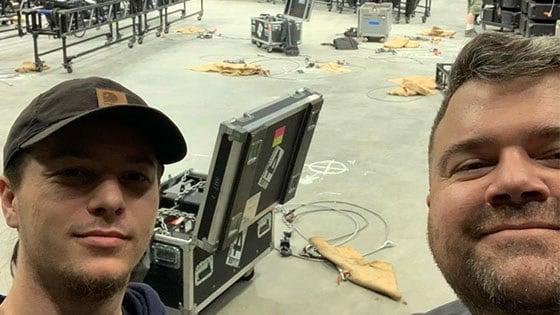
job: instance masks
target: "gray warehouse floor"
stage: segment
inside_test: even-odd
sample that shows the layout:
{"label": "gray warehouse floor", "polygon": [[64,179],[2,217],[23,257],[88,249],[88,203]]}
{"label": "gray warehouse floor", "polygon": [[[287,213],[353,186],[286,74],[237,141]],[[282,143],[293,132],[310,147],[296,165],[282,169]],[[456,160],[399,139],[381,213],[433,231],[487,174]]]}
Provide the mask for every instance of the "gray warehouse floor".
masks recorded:
{"label": "gray warehouse floor", "polygon": [[[249,43],[250,17],[263,13],[282,13],[282,4],[207,0],[203,20],[188,19],[173,27],[169,34],[160,39],[150,34],[141,46],[129,50],[125,42],[76,60],[73,73],[69,74],[60,66],[61,54],[54,54],[43,58],[52,68],[44,72],[11,77],[14,69],[23,61],[32,59],[31,36],[0,41],[0,142],[4,143],[9,128],[19,112],[39,93],[66,79],[90,76],[104,76],[118,81],[140,94],[150,103],[166,112],[181,128],[188,142],[189,153],[186,159],[167,168],[167,174],[175,174],[190,167],[205,173],[208,168],[219,123],[303,87],[323,93],[325,102],[306,163],[333,161],[343,163],[348,170],[338,175],[322,175],[301,183],[294,202],[302,203],[320,200],[339,200],[356,203],[379,212],[388,222],[390,230],[389,238],[398,245],[379,252],[368,258],[392,262],[404,300],[397,302],[348,282],[336,283],[337,271],[326,264],[281,257],[275,251],[257,264],[253,281],[236,284],[206,309],[203,314],[407,314],[427,310],[453,299],[454,295],[437,269],[429,252],[426,239],[427,148],[429,129],[442,97],[439,93],[433,96],[407,99],[386,96],[385,92],[392,84],[387,79],[412,75],[434,75],[436,62],[451,62],[466,41],[462,31],[466,1],[434,0],[431,18],[424,25],[417,16],[408,24],[393,25],[392,35],[416,35],[418,31],[436,25],[458,31],[456,38],[443,40],[439,45],[442,55],[436,57],[431,51],[432,43],[421,42],[422,48],[402,50],[396,55],[375,53],[381,44],[365,43],[356,51],[337,51],[320,43],[329,42],[357,22],[357,16],[351,12],[328,12],[324,4],[316,4],[310,22],[304,23],[301,53],[315,60],[327,61],[346,60],[352,73],[334,74],[317,70],[295,71],[305,65],[304,56],[289,58],[279,53],[269,54]],[[228,77],[217,74],[194,72],[186,68],[209,62],[238,58],[254,61],[271,70],[272,77]],[[350,231],[353,226],[336,215],[319,214],[305,218],[300,226],[309,235],[316,234],[328,236]],[[7,292],[10,284],[9,259],[16,234],[3,224],[0,230],[0,292]],[[349,244],[362,252],[376,248],[383,240],[383,225],[372,217],[371,226]],[[226,36],[210,39],[198,39],[172,32],[175,27],[198,26],[216,30]],[[279,217],[276,223],[277,239],[285,228]],[[46,48],[59,42],[40,38]],[[293,246],[299,250],[303,242],[295,236]],[[197,3],[189,2],[189,8],[195,9]]]}

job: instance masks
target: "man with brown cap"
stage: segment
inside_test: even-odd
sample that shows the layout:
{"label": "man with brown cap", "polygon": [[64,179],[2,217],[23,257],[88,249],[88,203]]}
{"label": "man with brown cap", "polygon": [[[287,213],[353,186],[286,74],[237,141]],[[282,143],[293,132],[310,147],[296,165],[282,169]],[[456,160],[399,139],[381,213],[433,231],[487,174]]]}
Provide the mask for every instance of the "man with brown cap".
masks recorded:
{"label": "man with brown cap", "polygon": [[560,315],[560,37],[525,38],[504,34],[486,33],[475,38],[462,50],[454,64],[449,81],[449,90],[434,122],[429,148],[430,192],[427,201],[429,208],[428,239],[436,263],[460,300],[443,306],[426,314],[433,315]]}
{"label": "man with brown cap", "polygon": [[145,251],[151,238],[159,201],[159,185],[164,165],[181,160],[186,154],[186,143],[179,130],[171,120],[158,110],[151,108],[138,96],[121,85],[108,79],[92,77],[63,82],[35,98],[23,111],[12,126],[4,148],[4,177],[0,178],[0,191],[3,213],[8,226],[17,229],[18,237],[12,261],[13,285],[6,297],[0,297],[0,314],[69,314],[100,314],[105,315],[128,314],[166,314],[158,295],[147,285],[128,282],[131,272]]}

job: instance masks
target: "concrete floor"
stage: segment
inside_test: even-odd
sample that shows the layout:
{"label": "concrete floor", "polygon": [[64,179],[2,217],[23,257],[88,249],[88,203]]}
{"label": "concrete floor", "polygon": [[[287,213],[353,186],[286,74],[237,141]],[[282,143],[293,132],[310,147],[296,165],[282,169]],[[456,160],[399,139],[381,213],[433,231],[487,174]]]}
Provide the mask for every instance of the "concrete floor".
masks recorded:
{"label": "concrete floor", "polygon": [[[355,26],[357,17],[349,11],[342,14],[327,11],[324,5],[316,4],[310,23],[305,23],[301,52],[315,60],[332,61],[343,59],[350,64],[351,73],[337,75],[314,70],[301,74],[294,71],[304,65],[304,57],[287,58],[280,53],[268,54],[252,45],[248,39],[250,17],[263,13],[282,13],[281,4],[207,0],[203,21],[186,20],[177,26],[199,26],[216,29],[230,38],[197,39],[172,32],[162,39],[149,34],[142,46],[130,49],[123,43],[76,60],[73,74],[68,74],[60,65],[60,53],[44,57],[51,69],[42,73],[10,77],[14,68],[32,57],[31,36],[0,42],[0,142],[4,143],[10,126],[19,112],[37,94],[66,79],[96,75],[115,79],[140,94],[150,103],[166,112],[179,126],[188,140],[189,154],[186,159],[167,168],[168,175],[190,168],[203,171],[208,168],[219,123],[302,87],[307,87],[324,94],[325,103],[306,163],[333,160],[345,163],[347,172],[301,184],[294,202],[306,202],[334,199],[357,203],[377,211],[385,217],[390,227],[390,239],[398,245],[370,257],[394,263],[403,302],[396,302],[348,282],[337,286],[335,270],[325,264],[282,258],[274,252],[258,264],[253,281],[235,285],[205,310],[204,314],[405,314],[423,311],[455,298],[432,261],[425,237],[427,178],[426,152],[430,126],[441,100],[441,95],[408,100],[385,96],[387,79],[409,75],[433,75],[436,62],[451,61],[466,41],[462,35],[464,3],[448,0],[433,0],[433,17],[424,26],[417,17],[408,25],[393,25],[392,35],[413,35],[430,25],[439,25],[459,32],[455,39],[445,40],[438,46],[444,54],[438,58],[429,51],[433,45],[423,42],[421,48],[399,52],[396,56],[374,53],[380,44],[369,42],[356,51],[336,51],[319,43],[329,42],[349,27]],[[190,71],[187,67],[234,58],[256,61],[272,71],[272,77],[235,78]],[[334,235],[352,228],[335,215],[324,214],[306,218],[301,227],[308,234]],[[0,292],[6,292],[10,286],[9,259],[15,234],[2,223],[0,230]],[[361,251],[373,250],[382,240],[383,226],[372,218],[371,227],[349,244]],[[58,43],[53,40],[41,39],[45,49]],[[303,241],[294,237],[294,246],[299,249]],[[285,229],[277,219],[277,235]],[[193,11],[197,3],[189,3]]]}

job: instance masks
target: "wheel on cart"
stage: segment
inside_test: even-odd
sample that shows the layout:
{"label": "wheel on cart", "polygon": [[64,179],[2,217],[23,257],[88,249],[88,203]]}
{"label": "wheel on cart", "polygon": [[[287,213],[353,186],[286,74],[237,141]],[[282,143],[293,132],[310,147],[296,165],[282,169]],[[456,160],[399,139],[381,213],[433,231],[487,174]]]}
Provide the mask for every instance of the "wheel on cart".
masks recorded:
{"label": "wheel on cart", "polygon": [[380,37],[379,40],[380,43],[384,43],[386,40],[386,38],[384,37]]}
{"label": "wheel on cart", "polygon": [[422,23],[426,23],[427,19],[426,15],[425,17],[424,15],[422,18]]}
{"label": "wheel on cart", "polygon": [[197,18],[198,22],[199,21],[202,19],[202,15],[198,15]]}
{"label": "wheel on cart", "polygon": [[256,44],[255,42],[256,46],[260,48],[262,45],[262,43],[260,42],[256,42]]}
{"label": "wheel on cart", "polygon": [[270,46],[268,47],[266,48],[268,49],[266,49],[268,53],[272,53],[274,51],[274,47]]}
{"label": "wheel on cart", "polygon": [[42,72],[44,70],[44,66],[42,61],[38,63],[35,63],[35,67],[37,71],[38,72]]}
{"label": "wheel on cart", "polygon": [[242,281],[249,281],[254,277],[255,273],[254,268],[251,268],[248,272],[243,275],[239,280]]}
{"label": "wheel on cart", "polygon": [[482,21],[481,26],[482,30],[485,31],[487,30],[487,27],[485,23],[483,22]]}
{"label": "wheel on cart", "polygon": [[128,44],[128,48],[133,48],[134,45],[132,41],[131,43],[129,40]]}
{"label": "wheel on cart", "polygon": [[155,34],[156,37],[161,37],[161,31],[158,30]]}
{"label": "wheel on cart", "polygon": [[139,37],[137,42],[139,42],[137,43],[141,45],[143,42],[143,37]]}
{"label": "wheel on cart", "polygon": [[67,71],[68,74],[69,72],[69,74],[73,72],[73,70],[72,66],[65,66],[65,67]]}

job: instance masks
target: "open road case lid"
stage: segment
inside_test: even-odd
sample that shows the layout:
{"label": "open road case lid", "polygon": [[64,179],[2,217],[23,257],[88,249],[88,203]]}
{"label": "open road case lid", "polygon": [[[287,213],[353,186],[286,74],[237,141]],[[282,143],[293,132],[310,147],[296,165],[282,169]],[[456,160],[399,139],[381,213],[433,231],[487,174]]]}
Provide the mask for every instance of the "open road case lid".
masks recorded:
{"label": "open road case lid", "polygon": [[322,95],[303,88],[292,95],[268,104],[247,113],[242,117],[222,123],[219,130],[202,203],[197,218],[194,234],[206,250],[213,251],[219,248],[225,248],[235,241],[239,233],[265,214],[273,210],[275,205],[285,203],[294,197],[323,101]]}

